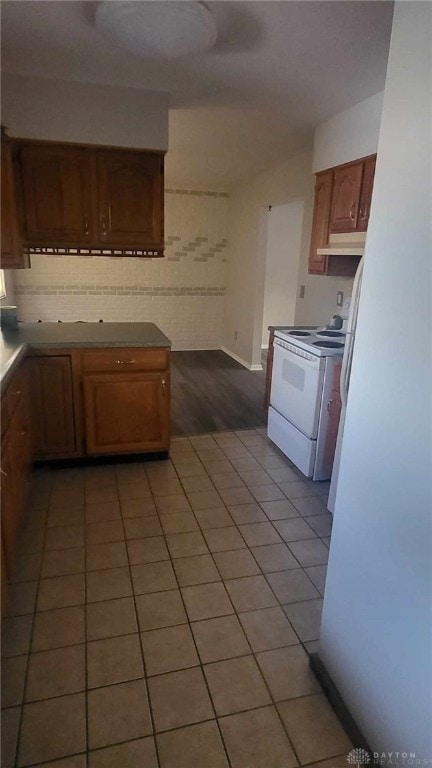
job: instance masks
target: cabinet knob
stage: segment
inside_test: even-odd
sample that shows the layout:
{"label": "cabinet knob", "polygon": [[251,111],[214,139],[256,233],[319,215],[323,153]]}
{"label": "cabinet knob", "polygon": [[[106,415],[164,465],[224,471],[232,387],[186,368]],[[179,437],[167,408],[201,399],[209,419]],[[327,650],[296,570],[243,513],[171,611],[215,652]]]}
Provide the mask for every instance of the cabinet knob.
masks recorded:
{"label": "cabinet knob", "polygon": [[329,414],[331,411],[333,400],[333,398],[331,398],[329,402],[327,404],[327,410]]}
{"label": "cabinet knob", "polygon": [[102,216],[101,220],[102,234],[104,236],[106,236],[107,232],[106,225],[106,221],[105,216]]}
{"label": "cabinet knob", "polygon": [[166,390],[166,381],[167,380],[163,379],[161,381],[162,388],[165,393]]}
{"label": "cabinet knob", "polygon": [[116,360],[115,363],[121,365],[128,365],[135,364],[136,361],[134,360]]}
{"label": "cabinet knob", "polygon": [[89,219],[87,215],[85,215],[84,218],[84,231],[85,235],[88,235],[89,233]]}
{"label": "cabinet knob", "polygon": [[13,395],[16,396],[20,396],[22,394],[22,390],[17,390],[13,392]]}
{"label": "cabinet knob", "polygon": [[354,221],[356,208],[356,203],[353,203],[350,210],[350,219]]}
{"label": "cabinet knob", "polygon": [[8,474],[2,469],[0,469],[0,473],[5,477],[8,477]]}

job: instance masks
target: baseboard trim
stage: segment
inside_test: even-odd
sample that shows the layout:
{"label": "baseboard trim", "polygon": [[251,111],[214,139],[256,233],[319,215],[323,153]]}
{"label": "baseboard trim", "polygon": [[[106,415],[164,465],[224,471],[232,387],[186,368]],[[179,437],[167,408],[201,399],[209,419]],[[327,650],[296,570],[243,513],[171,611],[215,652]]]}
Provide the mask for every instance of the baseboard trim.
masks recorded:
{"label": "baseboard trim", "polygon": [[196,346],[196,347],[188,345],[185,346],[181,345],[172,344],[171,350],[172,352],[189,351],[216,351],[220,350],[220,346],[216,345],[212,346]]}
{"label": "baseboard trim", "polygon": [[336,713],[346,733],[352,742],[354,747],[363,749],[373,757],[373,752],[363,734],[357,725],[339,691],[317,652],[309,655],[309,665],[322,686],[325,694]]}
{"label": "baseboard trim", "polygon": [[246,361],[242,358],[224,346],[219,347],[221,350],[243,366],[250,371],[263,371],[263,366],[259,364],[257,365],[251,365]]}

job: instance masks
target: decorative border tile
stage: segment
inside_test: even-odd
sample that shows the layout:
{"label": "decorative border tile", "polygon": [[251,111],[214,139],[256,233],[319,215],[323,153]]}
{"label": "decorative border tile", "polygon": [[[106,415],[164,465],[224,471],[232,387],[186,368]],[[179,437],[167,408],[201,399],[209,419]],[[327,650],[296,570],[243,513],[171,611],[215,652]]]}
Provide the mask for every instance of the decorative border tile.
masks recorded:
{"label": "decorative border tile", "polygon": [[126,296],[170,296],[175,297],[196,296],[221,296],[225,295],[225,288],[220,286],[210,287],[203,287],[187,286],[183,287],[175,286],[157,286],[153,287],[139,286],[111,286],[89,285],[84,286],[72,285],[53,285],[51,286],[35,286],[28,288],[21,286],[16,286],[15,292],[17,296],[44,295],[93,295]]}

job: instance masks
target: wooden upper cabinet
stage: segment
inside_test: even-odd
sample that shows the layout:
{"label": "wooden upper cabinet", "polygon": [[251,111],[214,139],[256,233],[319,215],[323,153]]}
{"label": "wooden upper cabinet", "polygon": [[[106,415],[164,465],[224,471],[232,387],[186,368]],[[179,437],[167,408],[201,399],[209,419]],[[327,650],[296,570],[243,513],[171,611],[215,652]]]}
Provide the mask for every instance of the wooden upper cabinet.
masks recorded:
{"label": "wooden upper cabinet", "polygon": [[328,242],[329,226],[332,196],[333,180],[334,175],[332,171],[327,171],[322,173],[318,173],[316,178],[314,208],[309,263],[309,273],[318,274],[325,274],[326,270],[326,256],[317,255],[317,248],[324,245]]}
{"label": "wooden upper cabinet", "polygon": [[22,144],[20,151],[20,164],[23,192],[24,214],[24,232],[26,240],[35,245],[66,243],[73,244],[91,242],[94,238],[94,211],[91,157],[88,150],[64,145],[36,144]]}
{"label": "wooden upper cabinet", "polygon": [[332,200],[330,223],[330,233],[343,233],[357,230],[361,187],[363,171],[363,163],[360,162],[334,169],[334,184]]}
{"label": "wooden upper cabinet", "polygon": [[33,447],[36,458],[74,455],[76,451],[76,440],[74,418],[73,388],[71,358],[65,354],[57,356],[35,357],[29,360],[31,387],[31,402]]}
{"label": "wooden upper cabinet", "polygon": [[360,196],[360,200],[358,220],[358,231],[366,231],[368,226],[372,196],[376,162],[376,156],[374,156],[369,158],[365,161]]}
{"label": "wooden upper cabinet", "polygon": [[1,262],[0,266],[4,269],[20,269],[29,265],[23,253],[20,229],[18,199],[11,143],[8,139],[2,137],[1,146]]}
{"label": "wooden upper cabinet", "polygon": [[18,142],[24,216],[24,237],[29,246],[68,246],[77,248],[89,246],[122,249],[140,249],[163,252],[164,183],[162,153],[139,150],[112,149],[89,145],[72,145],[49,142]]}
{"label": "wooden upper cabinet", "polygon": [[99,239],[109,245],[133,246],[139,248],[163,248],[163,160],[158,154],[120,151],[97,151],[97,164],[99,211]]}

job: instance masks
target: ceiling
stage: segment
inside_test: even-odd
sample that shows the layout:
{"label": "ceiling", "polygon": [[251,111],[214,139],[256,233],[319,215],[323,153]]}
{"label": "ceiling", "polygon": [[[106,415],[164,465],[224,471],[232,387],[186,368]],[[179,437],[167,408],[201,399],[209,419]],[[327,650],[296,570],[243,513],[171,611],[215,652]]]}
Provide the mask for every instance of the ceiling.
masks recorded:
{"label": "ceiling", "polygon": [[228,0],[208,3],[218,26],[218,42],[213,50],[176,61],[156,61],[136,56],[102,35],[93,24],[97,3],[87,1],[3,0],[2,5],[2,67],[5,71],[57,79],[110,84],[170,92],[170,149],[167,159],[168,183],[206,185],[225,187],[311,144],[314,127],[325,119],[383,89],[384,84],[394,3],[380,0],[318,0],[287,0],[283,2],[264,0],[232,2]]}

